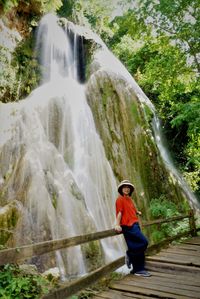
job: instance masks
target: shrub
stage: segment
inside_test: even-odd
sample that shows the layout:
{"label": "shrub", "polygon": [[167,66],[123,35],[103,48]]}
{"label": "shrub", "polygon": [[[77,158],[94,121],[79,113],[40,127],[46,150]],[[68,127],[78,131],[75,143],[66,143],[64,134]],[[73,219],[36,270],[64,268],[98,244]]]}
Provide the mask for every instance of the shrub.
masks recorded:
{"label": "shrub", "polygon": [[28,298],[35,299],[39,298],[44,294],[48,292],[50,285],[50,283],[44,278],[40,275],[33,274],[29,274],[25,273],[19,269],[20,268],[16,265],[6,264],[8,265],[1,266],[0,269],[0,298],[9,299],[13,298],[17,299],[21,299]]}
{"label": "shrub", "polygon": [[[171,217],[180,215],[179,208],[175,203],[169,200],[163,195],[162,195],[158,198],[152,199],[150,203],[150,214],[151,218],[155,219],[159,219],[162,218],[166,219]],[[158,242],[170,236],[172,236],[176,235],[181,232],[187,230],[188,226],[188,221],[186,218],[185,220],[179,221],[172,221],[174,222],[160,224],[153,228],[151,235],[153,242]]]}

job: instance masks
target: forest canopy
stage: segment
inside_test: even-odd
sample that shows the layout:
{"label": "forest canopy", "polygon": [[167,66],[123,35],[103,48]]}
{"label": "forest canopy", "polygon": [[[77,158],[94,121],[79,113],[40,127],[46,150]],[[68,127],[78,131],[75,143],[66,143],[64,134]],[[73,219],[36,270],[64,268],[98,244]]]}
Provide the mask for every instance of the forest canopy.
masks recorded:
{"label": "forest canopy", "polygon": [[[195,193],[200,196],[200,86],[199,82],[200,66],[200,2],[196,0],[189,1],[185,0],[100,0],[35,0],[2,0],[0,4],[1,16],[9,15],[26,21],[30,33],[36,26],[41,16],[51,11],[76,23],[89,27],[100,35],[106,44],[123,63],[156,107],[166,136],[169,141],[169,148],[176,164]],[[28,94],[37,82],[37,67],[33,59],[30,65],[30,69],[26,67],[30,54],[31,41],[28,36],[26,42],[21,48],[22,52],[16,54],[12,64],[0,76],[4,76],[3,86],[1,92],[3,102],[6,95],[11,101],[23,95]],[[16,98],[16,87],[21,79],[21,72],[26,72],[29,83]],[[3,49],[1,49],[1,63],[6,64],[6,56]],[[4,81],[8,76],[8,72],[11,79],[9,83]]]}

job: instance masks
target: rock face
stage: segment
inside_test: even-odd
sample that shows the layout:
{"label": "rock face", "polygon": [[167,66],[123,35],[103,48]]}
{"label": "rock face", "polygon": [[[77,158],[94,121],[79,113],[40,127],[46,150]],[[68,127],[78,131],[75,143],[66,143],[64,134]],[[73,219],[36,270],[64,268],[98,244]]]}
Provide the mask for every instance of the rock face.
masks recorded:
{"label": "rock face", "polygon": [[[114,61],[110,53],[107,66],[102,61],[100,57],[106,56],[107,49],[98,49],[93,56],[93,60],[90,66],[90,76],[87,83],[87,87],[86,91],[88,102],[92,110],[97,130],[99,133],[103,142],[107,157],[118,181],[128,178],[133,182],[136,188],[135,197],[138,207],[144,211],[148,220],[148,213],[149,201],[153,198],[158,198],[163,194],[168,198],[175,202],[185,201],[186,196],[179,185],[177,180],[166,166],[162,158],[155,140],[152,126],[152,122],[155,114],[154,108],[148,100],[146,101],[145,96],[129,78],[119,62]],[[114,63],[119,65],[113,68]]]}

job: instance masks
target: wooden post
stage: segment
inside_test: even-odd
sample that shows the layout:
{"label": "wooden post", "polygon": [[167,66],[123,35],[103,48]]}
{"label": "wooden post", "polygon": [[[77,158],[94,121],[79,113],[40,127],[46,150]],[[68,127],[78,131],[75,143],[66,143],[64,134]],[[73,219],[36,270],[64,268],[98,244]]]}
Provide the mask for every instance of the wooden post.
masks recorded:
{"label": "wooden post", "polygon": [[193,236],[197,236],[197,230],[195,220],[194,214],[194,210],[192,208],[189,212],[189,224],[192,237]]}

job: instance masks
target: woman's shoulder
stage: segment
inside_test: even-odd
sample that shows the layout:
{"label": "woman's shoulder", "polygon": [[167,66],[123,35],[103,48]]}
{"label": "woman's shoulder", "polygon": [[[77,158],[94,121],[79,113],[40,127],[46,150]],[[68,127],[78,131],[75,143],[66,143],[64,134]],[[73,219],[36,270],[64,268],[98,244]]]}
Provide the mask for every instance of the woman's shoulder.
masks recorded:
{"label": "woman's shoulder", "polygon": [[125,200],[125,197],[121,195],[119,195],[116,200],[116,201],[120,201],[120,202]]}

